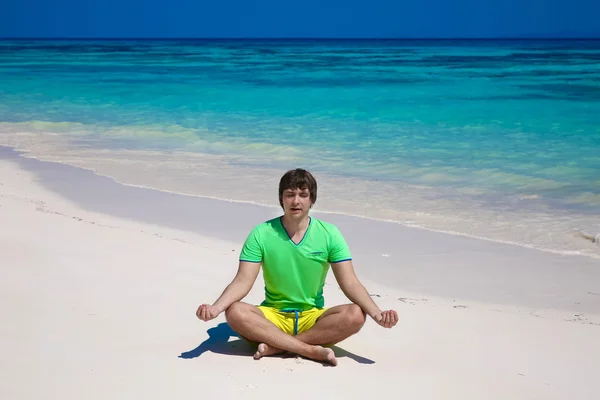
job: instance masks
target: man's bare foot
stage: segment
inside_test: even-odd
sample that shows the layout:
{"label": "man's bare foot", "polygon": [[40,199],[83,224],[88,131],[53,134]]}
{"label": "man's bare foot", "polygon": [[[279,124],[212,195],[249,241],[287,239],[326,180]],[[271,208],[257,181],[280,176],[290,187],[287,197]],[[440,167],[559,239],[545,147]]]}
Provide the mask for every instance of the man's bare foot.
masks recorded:
{"label": "man's bare foot", "polygon": [[332,349],[328,348],[324,348],[321,346],[316,345],[315,348],[315,355],[314,359],[317,360],[327,362],[333,365],[334,366],[336,366],[338,362]]}
{"label": "man's bare foot", "polygon": [[[314,354],[311,358],[315,360],[326,362],[335,366],[337,365],[337,360],[334,353],[332,349],[328,348],[323,348],[322,346],[314,345]],[[257,351],[254,355],[254,359],[259,359],[263,357],[283,353],[286,351],[274,347],[269,345],[265,343],[261,343],[258,347]]]}
{"label": "man's bare foot", "polygon": [[260,359],[261,357],[274,355],[277,354],[283,353],[284,351],[280,349],[271,346],[265,343],[261,343],[258,347],[257,351],[254,356],[255,359]]}

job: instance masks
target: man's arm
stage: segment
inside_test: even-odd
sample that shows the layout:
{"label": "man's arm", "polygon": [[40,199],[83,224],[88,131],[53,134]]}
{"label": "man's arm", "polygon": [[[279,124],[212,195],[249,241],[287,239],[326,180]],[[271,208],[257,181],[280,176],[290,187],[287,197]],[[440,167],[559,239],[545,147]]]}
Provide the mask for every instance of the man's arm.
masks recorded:
{"label": "man's arm", "polygon": [[240,261],[236,275],[230,284],[224,290],[220,297],[215,301],[213,305],[203,304],[199,307],[196,314],[201,319],[205,321],[213,319],[226,310],[229,306],[235,302],[240,301],[248,294],[257,278],[260,269],[261,263],[257,262]]}
{"label": "man's arm", "polygon": [[340,262],[331,264],[332,270],[341,289],[348,299],[359,306],[363,311],[379,324],[385,327],[392,327],[397,323],[398,319],[397,313],[393,310],[381,311],[372,299],[365,288],[359,280],[355,273],[354,267],[351,260],[347,260]]}
{"label": "man's arm", "polygon": [[260,268],[261,263],[255,262],[240,261],[237,273],[233,280],[225,289],[222,294],[213,305],[218,309],[220,313],[224,311],[232,304],[243,299],[248,294],[257,278]]}

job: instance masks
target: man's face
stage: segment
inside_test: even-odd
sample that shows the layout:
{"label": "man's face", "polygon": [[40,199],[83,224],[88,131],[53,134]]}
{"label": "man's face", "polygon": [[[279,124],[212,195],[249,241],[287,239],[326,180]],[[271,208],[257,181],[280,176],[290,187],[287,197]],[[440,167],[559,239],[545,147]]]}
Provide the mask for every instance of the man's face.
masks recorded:
{"label": "man's face", "polygon": [[296,220],[299,220],[307,216],[311,207],[312,203],[309,190],[307,189],[286,189],[283,193],[282,198],[284,213]]}

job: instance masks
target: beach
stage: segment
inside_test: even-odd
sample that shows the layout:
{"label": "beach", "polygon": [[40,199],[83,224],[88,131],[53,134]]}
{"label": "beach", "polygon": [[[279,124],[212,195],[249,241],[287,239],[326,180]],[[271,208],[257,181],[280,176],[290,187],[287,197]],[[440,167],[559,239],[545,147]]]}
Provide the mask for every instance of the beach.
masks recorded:
{"label": "beach", "polygon": [[[600,231],[600,81],[598,40],[102,40],[31,40],[0,40],[0,310],[5,317],[0,329],[0,399],[60,399],[283,398],[518,399],[600,399],[600,345],[600,245],[592,240]],[[396,309],[400,322],[392,329],[384,329],[369,318],[360,332],[333,347],[339,364],[335,368],[291,355],[252,359],[255,350],[228,327],[224,315],[205,323],[195,316],[199,304],[214,302],[236,273],[241,247],[253,226],[282,214],[276,190],[281,176],[287,169],[308,168],[318,180],[318,198],[310,216],[336,224],[349,244],[357,274],[381,310]],[[348,302],[331,272],[324,289],[326,307]],[[264,298],[264,284],[261,275],[244,301],[258,305]]]}
{"label": "beach", "polygon": [[[597,373],[600,368],[600,270],[597,259],[576,255],[565,255],[345,215],[315,212],[313,216],[335,223],[345,235],[353,254],[358,275],[381,309],[396,309],[400,323],[389,331],[368,320],[360,332],[334,347],[340,365],[333,367],[291,356],[252,359],[253,349],[228,328],[223,315],[206,324],[194,316],[199,304],[213,302],[234,276],[240,248],[249,230],[256,224],[279,214],[278,208],[185,195],[120,184],[110,178],[64,164],[37,160],[3,146],[0,150],[0,307],[5,321],[0,329],[2,348],[0,395],[3,399],[138,398],[153,399],[193,397],[302,398],[313,396],[343,399],[373,397],[424,399],[597,399],[600,395]],[[325,289],[326,306],[348,302],[330,273]],[[263,299],[263,285],[260,277],[245,301],[256,304]],[[272,180],[273,196],[276,200],[276,182]]]}

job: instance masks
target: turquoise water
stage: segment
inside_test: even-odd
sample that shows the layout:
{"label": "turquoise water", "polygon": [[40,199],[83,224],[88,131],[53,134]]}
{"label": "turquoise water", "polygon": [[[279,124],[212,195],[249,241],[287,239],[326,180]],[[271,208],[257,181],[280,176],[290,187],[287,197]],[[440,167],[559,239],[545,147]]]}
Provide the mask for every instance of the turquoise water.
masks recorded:
{"label": "turquoise water", "polygon": [[[425,227],[558,250],[596,251],[586,243],[564,238],[577,229],[600,232],[600,56],[600,41],[5,41],[0,43],[0,116],[5,144],[18,142],[24,148],[23,135],[54,133],[53,137],[78,148],[102,150],[102,159],[109,164],[105,149],[132,154],[192,154],[220,157],[232,168],[228,173],[241,175],[302,165],[337,182],[350,182],[354,187],[369,188],[369,194],[345,195],[342,203],[329,202],[330,210],[413,223]],[[223,185],[216,190],[198,189],[197,194],[216,194],[236,200],[237,190]],[[256,194],[239,200],[270,202]],[[222,169],[212,172],[224,182],[229,178]],[[525,214],[530,217],[527,228],[517,226]],[[186,174],[179,166],[172,174]],[[353,191],[347,185],[336,190]],[[418,219],[427,214],[431,220]]]}

